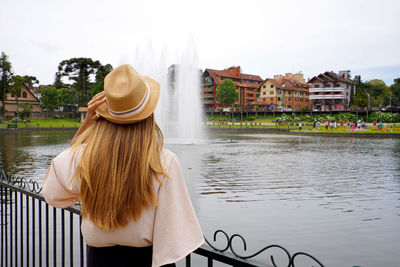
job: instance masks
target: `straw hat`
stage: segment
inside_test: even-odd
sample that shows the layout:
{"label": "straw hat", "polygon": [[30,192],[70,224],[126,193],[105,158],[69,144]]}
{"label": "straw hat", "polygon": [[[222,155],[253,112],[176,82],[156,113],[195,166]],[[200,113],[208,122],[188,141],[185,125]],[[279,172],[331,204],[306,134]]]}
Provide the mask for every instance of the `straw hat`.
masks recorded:
{"label": "straw hat", "polygon": [[131,65],[121,65],[107,75],[104,80],[104,87],[106,102],[100,105],[96,110],[96,112],[106,119],[114,123],[121,124],[128,124],[140,121],[145,119],[153,113],[157,105],[160,94],[160,84],[156,81],[148,77],[140,75]]}

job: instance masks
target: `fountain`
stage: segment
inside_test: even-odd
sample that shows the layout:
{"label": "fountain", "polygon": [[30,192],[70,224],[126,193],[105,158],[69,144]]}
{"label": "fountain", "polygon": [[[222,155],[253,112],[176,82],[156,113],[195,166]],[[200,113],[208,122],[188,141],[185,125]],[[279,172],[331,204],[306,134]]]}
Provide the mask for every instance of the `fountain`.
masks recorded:
{"label": "fountain", "polygon": [[158,81],[161,85],[161,94],[158,106],[155,111],[155,115],[157,123],[163,132],[167,143],[176,143],[187,144],[202,143],[206,138],[203,120],[203,113],[201,105],[201,96],[200,85],[201,71],[198,67],[198,63],[196,49],[193,40],[189,40],[185,52],[172,62],[177,62],[177,64],[169,64],[166,59],[168,55],[167,49],[164,48],[157,62],[151,43],[149,42],[144,46],[139,47],[136,54],[133,65],[138,72],[151,77]]}

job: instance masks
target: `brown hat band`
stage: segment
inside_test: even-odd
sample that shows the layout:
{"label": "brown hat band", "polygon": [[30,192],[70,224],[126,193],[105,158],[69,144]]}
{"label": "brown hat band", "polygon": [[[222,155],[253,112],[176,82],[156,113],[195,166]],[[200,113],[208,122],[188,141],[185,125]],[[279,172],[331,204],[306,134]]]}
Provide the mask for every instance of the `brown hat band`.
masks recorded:
{"label": "brown hat band", "polygon": [[108,110],[111,115],[116,118],[123,118],[130,117],[139,113],[142,111],[148,102],[150,97],[150,88],[147,82],[145,81],[144,81],[146,85],[146,90],[143,98],[140,103],[136,106],[130,109],[122,111],[115,111],[113,110],[106,104]]}

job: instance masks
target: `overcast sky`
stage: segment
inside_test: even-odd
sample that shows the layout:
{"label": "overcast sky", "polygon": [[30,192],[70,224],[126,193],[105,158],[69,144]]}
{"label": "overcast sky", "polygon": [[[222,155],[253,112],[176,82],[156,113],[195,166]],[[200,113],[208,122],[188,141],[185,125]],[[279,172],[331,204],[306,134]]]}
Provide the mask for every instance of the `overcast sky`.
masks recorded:
{"label": "overcast sky", "polygon": [[282,0],[238,1],[206,0],[190,1],[162,0],[127,1],[117,0],[25,0],[1,0],[0,15],[0,50],[8,54],[15,74],[36,76],[42,85],[52,83],[60,61],[74,57],[87,57],[116,66],[123,63],[130,63],[135,67],[134,56],[140,46],[151,46],[157,59],[162,53],[169,64],[187,49],[188,40],[192,40],[196,48],[200,68],[222,69],[235,65],[240,65],[244,73],[260,75],[263,79],[278,74],[302,71],[306,78],[327,71],[351,70],[353,75],[360,74],[363,80],[382,79],[389,85],[393,83],[393,79],[400,77],[400,0]]}

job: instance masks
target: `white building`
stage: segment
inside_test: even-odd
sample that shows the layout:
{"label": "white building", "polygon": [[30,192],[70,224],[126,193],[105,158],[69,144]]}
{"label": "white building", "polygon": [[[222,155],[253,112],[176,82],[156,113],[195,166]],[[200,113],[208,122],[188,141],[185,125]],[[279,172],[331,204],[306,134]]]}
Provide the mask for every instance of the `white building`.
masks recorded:
{"label": "white building", "polygon": [[340,110],[344,110],[349,108],[350,98],[350,93],[354,86],[353,80],[351,80],[350,71],[346,70],[347,71],[339,71],[339,75],[333,72],[327,72],[318,75],[309,80],[309,98],[312,102],[312,106],[313,110],[329,111]]}

